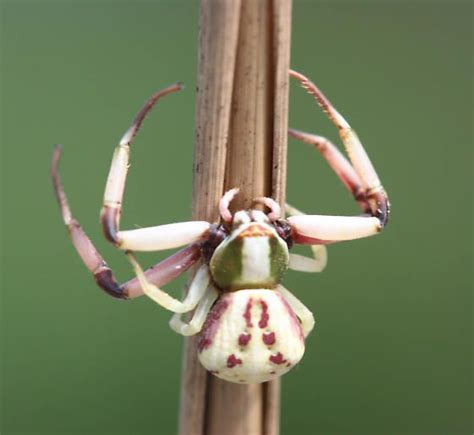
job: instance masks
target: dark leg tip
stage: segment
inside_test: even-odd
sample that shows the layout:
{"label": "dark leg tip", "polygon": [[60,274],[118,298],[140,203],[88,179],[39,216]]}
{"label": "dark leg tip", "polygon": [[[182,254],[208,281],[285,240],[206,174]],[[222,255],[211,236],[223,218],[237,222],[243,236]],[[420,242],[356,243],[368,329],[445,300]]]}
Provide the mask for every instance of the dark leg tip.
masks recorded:
{"label": "dark leg tip", "polygon": [[390,203],[384,190],[381,190],[366,196],[373,211],[372,215],[376,217],[380,220],[382,230],[387,224],[389,220],[390,210]]}
{"label": "dark leg tip", "polygon": [[113,208],[106,206],[104,206],[101,216],[100,220],[102,225],[103,231],[105,238],[113,244],[117,246],[119,244],[119,240],[117,234],[117,220],[119,212],[119,208]]}
{"label": "dark leg tip", "polygon": [[119,286],[114,277],[111,270],[107,267],[104,267],[103,269],[93,275],[98,285],[107,293],[112,296],[116,298],[123,299],[128,299],[127,295],[120,286]]}

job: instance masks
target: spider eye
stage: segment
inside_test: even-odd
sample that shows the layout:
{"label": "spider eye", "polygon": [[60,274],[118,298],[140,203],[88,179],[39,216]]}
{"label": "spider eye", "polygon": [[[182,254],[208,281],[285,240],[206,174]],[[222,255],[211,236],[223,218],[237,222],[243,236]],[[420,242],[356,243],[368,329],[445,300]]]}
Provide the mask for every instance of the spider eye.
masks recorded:
{"label": "spider eye", "polygon": [[268,217],[264,212],[257,210],[251,210],[250,213],[250,215],[252,219],[252,221],[262,223],[267,223],[269,222],[269,218]]}
{"label": "spider eye", "polygon": [[245,211],[239,211],[234,214],[233,223],[233,227],[236,228],[244,224],[247,224],[251,222],[251,218],[247,212]]}

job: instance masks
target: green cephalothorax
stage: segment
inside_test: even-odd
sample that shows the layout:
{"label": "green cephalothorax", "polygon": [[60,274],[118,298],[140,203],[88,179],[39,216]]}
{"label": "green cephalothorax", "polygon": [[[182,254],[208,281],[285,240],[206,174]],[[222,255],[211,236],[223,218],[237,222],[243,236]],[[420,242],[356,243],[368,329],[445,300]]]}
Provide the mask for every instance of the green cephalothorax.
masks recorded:
{"label": "green cephalothorax", "polygon": [[223,290],[232,291],[247,288],[273,288],[279,283],[288,266],[289,255],[286,242],[281,238],[263,213],[253,210],[249,212],[237,212],[231,234],[217,247],[210,261],[210,270],[215,283]]}

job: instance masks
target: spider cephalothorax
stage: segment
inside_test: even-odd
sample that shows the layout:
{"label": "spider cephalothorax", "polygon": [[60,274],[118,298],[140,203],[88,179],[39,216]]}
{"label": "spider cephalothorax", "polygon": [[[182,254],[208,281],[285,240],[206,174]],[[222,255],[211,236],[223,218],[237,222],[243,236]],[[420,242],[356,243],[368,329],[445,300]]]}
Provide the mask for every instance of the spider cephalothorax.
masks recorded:
{"label": "spider cephalothorax", "polygon": [[[198,341],[199,358],[204,367],[217,376],[232,382],[245,383],[265,382],[283,374],[299,362],[304,352],[305,338],[314,326],[313,314],[280,283],[287,268],[308,272],[320,272],[326,265],[326,244],[369,236],[379,233],[388,220],[389,204],[386,194],[362,145],[353,130],[316,86],[300,73],[290,72],[317,101],[337,128],[350,157],[350,162],[326,138],[290,129],[290,135],[316,147],[351,193],[364,214],[352,217],[340,216],[306,215],[287,204],[285,208],[286,218],[282,217],[279,205],[269,197],[257,198],[254,202],[270,209],[268,213],[254,209],[230,213],[229,205],[239,189],[230,189],[217,204],[222,222],[212,224],[205,221],[184,222],[126,231],[119,230],[122,202],[129,160],[130,145],[145,117],[160,97],[181,89],[180,83],[173,85],[153,95],[147,102],[123,137],[115,151],[105,191],[101,219],[106,238],[119,248],[125,250],[136,274],[135,278],[123,284],[117,283],[110,269],[71,213],[57,170],[61,151],[58,146],[53,154],[52,177],[61,212],[75,248],[101,288],[116,298],[130,299],[145,294],[157,303],[175,313],[169,325],[181,335],[200,334]],[[202,258],[202,263],[194,276],[184,300],[180,302],[159,288],[183,273]],[[155,251],[183,246],[187,247],[143,272],[132,251]],[[314,258],[288,253],[293,243],[310,245]],[[189,323],[181,321],[181,314],[195,310]]]}
{"label": "spider cephalothorax", "polygon": [[209,266],[212,278],[217,287],[225,291],[234,291],[242,289],[263,288],[274,288],[281,280],[284,273],[288,267],[289,254],[286,242],[279,236],[271,221],[263,212],[256,210],[236,212],[232,222],[232,229],[228,236],[217,246],[209,262]]}

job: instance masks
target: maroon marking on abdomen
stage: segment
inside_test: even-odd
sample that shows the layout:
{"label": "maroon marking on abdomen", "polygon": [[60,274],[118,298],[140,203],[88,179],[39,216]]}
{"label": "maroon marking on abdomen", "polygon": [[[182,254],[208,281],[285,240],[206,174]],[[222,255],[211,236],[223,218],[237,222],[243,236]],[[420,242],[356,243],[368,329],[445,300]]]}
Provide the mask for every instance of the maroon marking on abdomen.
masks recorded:
{"label": "maroon marking on abdomen", "polygon": [[260,299],[260,303],[262,308],[262,312],[260,320],[258,325],[259,325],[260,328],[264,328],[267,327],[269,318],[268,309],[268,305],[265,301],[261,300]]}
{"label": "maroon marking on abdomen", "polygon": [[269,346],[273,345],[275,342],[276,340],[274,331],[269,333],[266,333],[262,334],[262,339],[265,344]]}
{"label": "maroon marking on abdomen", "polygon": [[270,361],[275,364],[280,365],[288,361],[284,359],[282,354],[279,352],[275,355],[271,355],[269,358]]}
{"label": "maroon marking on abdomen", "polygon": [[242,360],[238,358],[233,354],[232,354],[228,357],[227,362],[227,367],[229,368],[233,368],[237,365],[238,365],[242,364]]}
{"label": "maroon marking on abdomen", "polygon": [[251,312],[252,302],[252,298],[249,298],[247,303],[245,311],[243,315],[244,318],[246,322],[246,326],[250,328],[251,327],[253,327],[253,325],[251,321]]}
{"label": "maroon marking on abdomen", "polygon": [[239,335],[238,342],[239,346],[246,346],[249,342],[251,339],[251,334],[243,333]]}
{"label": "maroon marking on abdomen", "polygon": [[208,315],[200,336],[197,347],[199,352],[201,352],[211,346],[215,335],[218,329],[221,317],[227,309],[231,302],[229,299],[233,296],[227,295],[219,299],[211,310]]}

